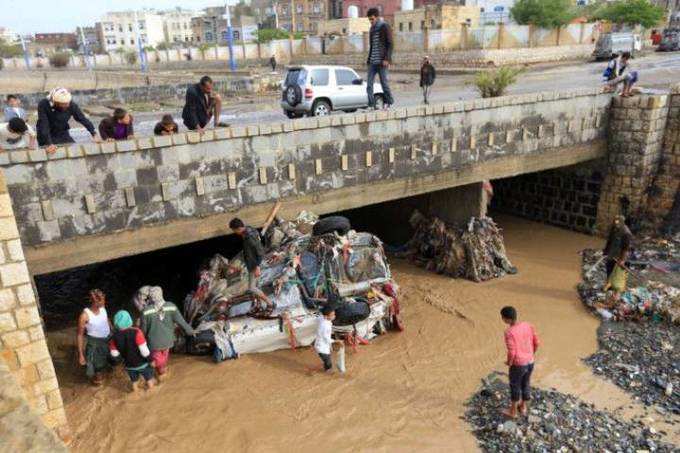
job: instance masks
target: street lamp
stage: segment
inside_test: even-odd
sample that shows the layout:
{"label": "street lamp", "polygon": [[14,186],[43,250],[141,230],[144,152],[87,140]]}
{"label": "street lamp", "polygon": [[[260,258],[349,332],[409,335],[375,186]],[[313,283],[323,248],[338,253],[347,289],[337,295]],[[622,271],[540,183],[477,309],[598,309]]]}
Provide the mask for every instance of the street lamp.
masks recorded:
{"label": "street lamp", "polygon": [[233,45],[233,31],[231,23],[230,10],[229,4],[225,2],[225,8],[226,12],[225,16],[227,23],[227,41],[229,53],[229,66],[231,71],[235,71],[237,67],[234,56]]}

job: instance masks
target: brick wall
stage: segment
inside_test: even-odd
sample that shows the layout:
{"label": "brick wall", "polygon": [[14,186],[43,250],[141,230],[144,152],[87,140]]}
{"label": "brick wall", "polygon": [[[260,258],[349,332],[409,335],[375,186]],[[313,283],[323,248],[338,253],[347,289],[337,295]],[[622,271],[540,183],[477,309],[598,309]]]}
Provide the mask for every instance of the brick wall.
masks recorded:
{"label": "brick wall", "polygon": [[598,162],[522,175],[512,178],[501,179],[493,182],[494,194],[492,201],[492,210],[502,212],[586,233],[593,233],[595,229],[600,191],[606,162]]}
{"label": "brick wall", "polygon": [[22,249],[22,245],[4,175],[0,173],[0,356],[20,385],[30,405],[48,427],[55,429],[64,438],[68,438],[69,432],[58,383],[47,346],[36,299]]}
{"label": "brick wall", "polygon": [[609,227],[614,217],[619,214],[637,218],[645,216],[648,199],[648,190],[658,171],[667,119],[669,95],[642,95],[626,98],[617,96],[613,100],[608,135],[608,170],[603,184],[601,197],[598,206],[598,230],[604,233]]}

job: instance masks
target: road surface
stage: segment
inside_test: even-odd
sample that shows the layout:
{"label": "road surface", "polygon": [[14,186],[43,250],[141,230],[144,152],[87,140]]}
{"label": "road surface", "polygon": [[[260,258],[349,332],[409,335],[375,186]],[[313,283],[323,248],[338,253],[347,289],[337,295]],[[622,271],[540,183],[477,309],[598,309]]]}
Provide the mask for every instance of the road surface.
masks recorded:
{"label": "road surface", "polygon": [[[601,84],[601,76],[607,62],[585,62],[579,63],[532,67],[519,76],[517,83],[508,89],[508,94],[516,94],[545,91],[574,89],[595,86]],[[661,89],[667,89],[680,81],[680,53],[676,52],[651,54],[632,60],[628,70],[638,70],[640,74],[639,87]],[[232,125],[245,125],[281,121],[287,119],[279,107],[277,94],[259,97],[252,102],[228,106],[222,110],[221,120]],[[438,77],[430,98],[435,102],[441,102],[470,99],[480,97],[472,83],[473,75],[448,75]],[[410,106],[422,103],[422,97],[416,81],[417,76],[395,75],[392,90],[395,94],[395,107]],[[140,112],[135,115],[135,131],[137,136],[150,136],[161,114]],[[72,128],[72,135],[79,143],[90,140],[89,136],[83,128]],[[173,114],[182,131],[181,112],[177,111]],[[411,83],[394,83],[411,78]]]}

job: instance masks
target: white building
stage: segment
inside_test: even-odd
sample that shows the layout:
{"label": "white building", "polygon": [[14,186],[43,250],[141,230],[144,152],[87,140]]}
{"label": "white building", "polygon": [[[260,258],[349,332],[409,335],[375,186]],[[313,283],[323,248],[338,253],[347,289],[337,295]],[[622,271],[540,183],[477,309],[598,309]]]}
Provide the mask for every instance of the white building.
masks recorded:
{"label": "white building", "polygon": [[192,17],[200,16],[202,14],[191,10],[181,9],[179,7],[173,10],[164,11],[160,13],[163,20],[164,35],[167,42],[173,44],[181,44],[179,43],[190,44],[195,42],[195,36],[192,27],[191,21]]}
{"label": "white building", "polygon": [[0,41],[3,41],[7,43],[13,43],[19,41],[19,37],[17,33],[8,28],[2,27],[0,27]]}
{"label": "white building", "polygon": [[[137,49],[137,37],[136,33],[139,33],[139,39],[143,46],[156,46],[165,41],[164,23],[162,16],[155,11],[149,10],[137,11],[109,12],[102,17],[101,21],[96,24],[102,47],[105,52],[111,52],[119,49],[128,50],[133,50]],[[135,28],[135,17],[139,28]]]}
{"label": "white building", "polygon": [[500,23],[500,22],[508,24],[513,22],[510,16],[510,9],[514,6],[515,0],[467,0],[465,3],[466,6],[477,6],[480,10],[480,25]]}

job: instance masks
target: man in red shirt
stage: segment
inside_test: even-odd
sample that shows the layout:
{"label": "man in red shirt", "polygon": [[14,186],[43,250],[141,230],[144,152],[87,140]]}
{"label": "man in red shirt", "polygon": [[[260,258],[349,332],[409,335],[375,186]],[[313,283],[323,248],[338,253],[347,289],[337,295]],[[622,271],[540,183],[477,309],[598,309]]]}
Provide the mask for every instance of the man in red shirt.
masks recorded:
{"label": "man in red shirt", "polygon": [[534,355],[539,345],[539,340],[532,325],[526,322],[517,322],[517,310],[511,306],[507,306],[501,309],[502,321],[509,325],[505,332],[504,336],[507,349],[507,356],[506,363],[509,367],[509,376],[511,399],[510,408],[503,413],[511,418],[516,418],[518,410],[523,416],[527,414],[530,397],[530,381],[534,366]]}

